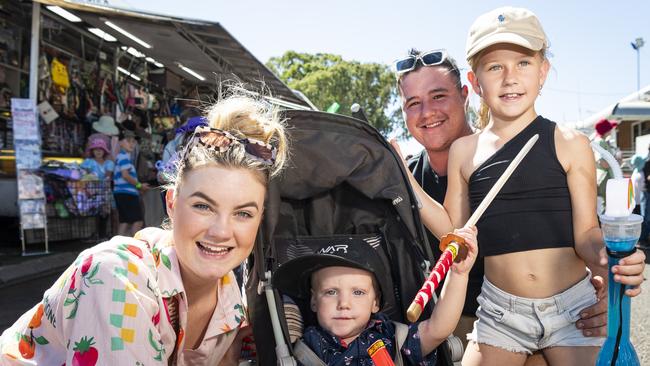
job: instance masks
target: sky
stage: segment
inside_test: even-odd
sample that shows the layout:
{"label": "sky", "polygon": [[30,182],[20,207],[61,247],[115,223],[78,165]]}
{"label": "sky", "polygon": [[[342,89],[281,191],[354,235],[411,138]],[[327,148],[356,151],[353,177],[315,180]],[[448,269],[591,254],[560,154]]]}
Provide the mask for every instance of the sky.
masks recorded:
{"label": "sky", "polygon": [[312,53],[323,52],[341,55],[343,59],[390,64],[412,47],[422,50],[444,48],[457,60],[465,75],[468,68],[464,55],[467,30],[478,15],[501,6],[508,5],[528,8],[537,14],[550,41],[550,59],[552,68],[536,107],[538,113],[560,123],[571,123],[585,119],[637,90],[637,52],[629,44],[641,36],[648,44],[640,49],[640,88],[650,84],[650,0],[612,0],[516,1],[507,2],[491,0],[459,1],[440,1],[330,0],[326,1],[268,0],[264,1],[242,0],[192,0],[188,1],[168,0],[112,0],[136,9],[182,17],[219,22],[254,55],[263,62],[288,50]]}

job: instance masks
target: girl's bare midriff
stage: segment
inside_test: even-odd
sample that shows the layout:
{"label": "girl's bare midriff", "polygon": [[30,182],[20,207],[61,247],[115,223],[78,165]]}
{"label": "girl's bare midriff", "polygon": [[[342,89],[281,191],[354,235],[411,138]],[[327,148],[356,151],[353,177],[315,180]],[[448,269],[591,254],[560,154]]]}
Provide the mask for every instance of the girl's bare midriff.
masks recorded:
{"label": "girl's bare midriff", "polygon": [[485,276],[493,284],[502,290],[516,296],[530,298],[544,298],[556,295],[573,286],[585,277],[587,273],[586,266],[583,260],[578,257],[572,247],[533,250],[486,257],[485,262]]}

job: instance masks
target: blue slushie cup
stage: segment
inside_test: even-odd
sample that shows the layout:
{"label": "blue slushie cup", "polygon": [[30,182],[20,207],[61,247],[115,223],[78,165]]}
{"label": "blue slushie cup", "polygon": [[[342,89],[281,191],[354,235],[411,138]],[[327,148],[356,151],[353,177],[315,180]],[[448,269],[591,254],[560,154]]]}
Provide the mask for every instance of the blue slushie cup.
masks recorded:
{"label": "blue slushie cup", "polygon": [[641,232],[641,225],[644,217],[634,214],[621,217],[613,217],[604,215],[600,217],[602,232],[608,254],[608,327],[607,338],[598,356],[596,365],[601,366],[626,365],[633,366],[640,365],[638,357],[630,340],[629,334],[630,328],[630,298],[624,294],[626,286],[615,282],[611,270],[612,266],[618,264],[619,260],[633,253]]}

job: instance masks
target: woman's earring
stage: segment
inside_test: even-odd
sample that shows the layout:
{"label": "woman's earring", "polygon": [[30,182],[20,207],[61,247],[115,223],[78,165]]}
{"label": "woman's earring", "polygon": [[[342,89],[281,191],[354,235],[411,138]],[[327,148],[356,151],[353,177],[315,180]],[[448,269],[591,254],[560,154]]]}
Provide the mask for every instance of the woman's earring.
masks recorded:
{"label": "woman's earring", "polygon": [[540,96],[542,95],[542,91],[543,85],[542,83],[539,87],[538,95]]}

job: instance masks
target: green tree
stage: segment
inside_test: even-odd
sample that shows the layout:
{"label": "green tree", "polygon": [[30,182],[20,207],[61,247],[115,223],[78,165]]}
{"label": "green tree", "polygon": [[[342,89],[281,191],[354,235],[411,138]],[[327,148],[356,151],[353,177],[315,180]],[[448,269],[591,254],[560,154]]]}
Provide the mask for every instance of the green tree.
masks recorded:
{"label": "green tree", "polygon": [[351,115],[350,106],[356,102],[362,107],[371,124],[385,135],[397,128],[402,128],[401,115],[394,110],[399,107],[396,102],[398,96],[395,85],[395,78],[388,66],[376,63],[362,63],[355,61],[345,61],[341,56],[324,53],[311,54],[288,51],[283,55],[279,57],[273,57],[267,62],[266,66],[291,88],[301,91],[321,110],[325,110],[335,102],[341,106],[338,113]]}

